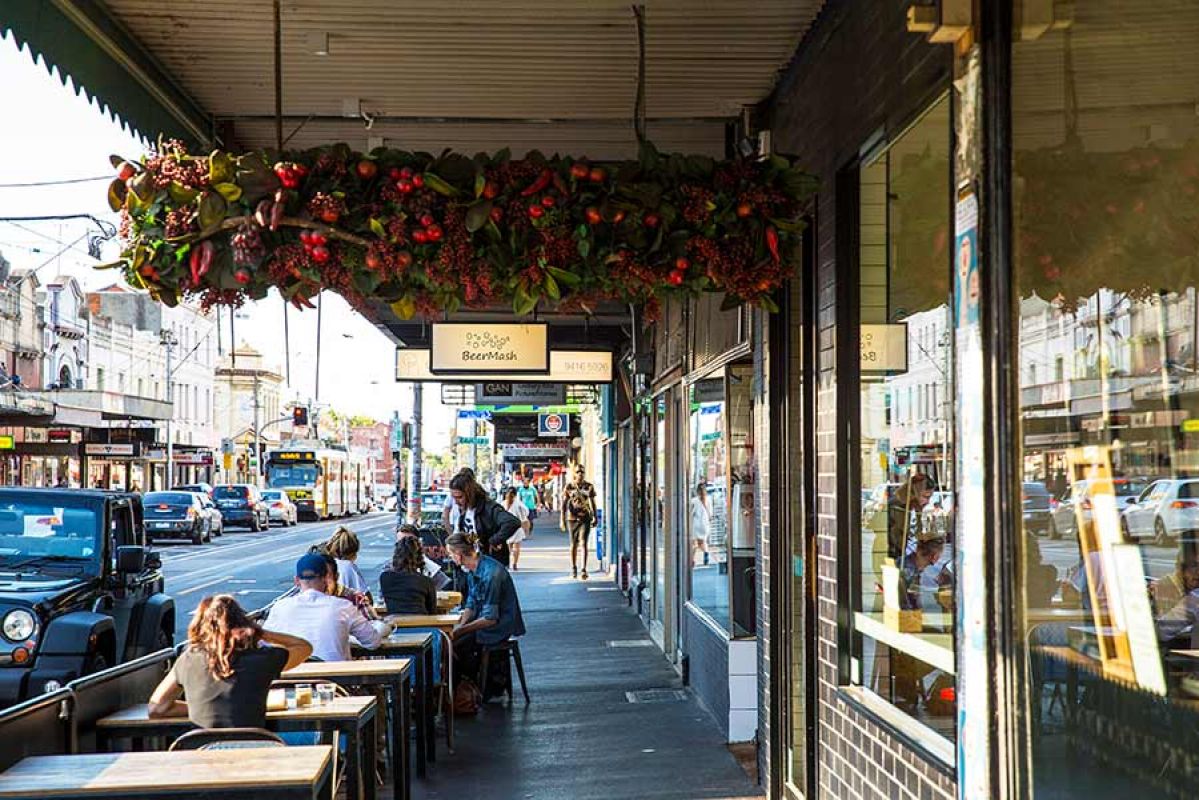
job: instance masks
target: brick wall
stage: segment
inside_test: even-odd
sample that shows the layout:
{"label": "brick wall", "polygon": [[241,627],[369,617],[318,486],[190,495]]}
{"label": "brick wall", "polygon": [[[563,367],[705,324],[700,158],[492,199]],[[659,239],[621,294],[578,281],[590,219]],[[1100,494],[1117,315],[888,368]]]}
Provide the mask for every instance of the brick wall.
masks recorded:
{"label": "brick wall", "polygon": [[[839,433],[845,429],[837,414],[838,387],[836,333],[843,310],[837,307],[838,275],[836,182],[839,171],[855,159],[861,147],[882,129],[894,135],[919,111],[950,85],[951,55],[949,48],[930,45],[920,37],[906,33],[904,0],[830,0],[801,46],[770,107],[775,150],[795,155],[821,179],[815,232],[820,374],[817,398],[817,565],[808,572],[817,582],[818,606],[813,628],[817,641],[818,742],[807,744],[818,748],[818,797],[851,800],[858,798],[951,798],[955,791],[953,781],[866,716],[845,703],[836,693],[839,684],[837,620],[838,536],[843,534],[838,512],[838,475],[854,454],[847,451]],[[778,757],[771,759],[772,781],[779,782],[784,773]]]}

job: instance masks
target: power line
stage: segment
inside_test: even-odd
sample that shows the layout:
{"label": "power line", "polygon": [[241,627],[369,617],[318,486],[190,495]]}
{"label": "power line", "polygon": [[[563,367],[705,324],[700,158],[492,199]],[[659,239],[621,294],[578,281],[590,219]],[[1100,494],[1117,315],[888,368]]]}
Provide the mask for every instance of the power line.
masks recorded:
{"label": "power line", "polygon": [[79,178],[31,182],[5,183],[0,183],[0,188],[30,188],[48,186],[69,185],[90,182],[94,182],[106,180],[111,181],[114,176],[110,175]]}

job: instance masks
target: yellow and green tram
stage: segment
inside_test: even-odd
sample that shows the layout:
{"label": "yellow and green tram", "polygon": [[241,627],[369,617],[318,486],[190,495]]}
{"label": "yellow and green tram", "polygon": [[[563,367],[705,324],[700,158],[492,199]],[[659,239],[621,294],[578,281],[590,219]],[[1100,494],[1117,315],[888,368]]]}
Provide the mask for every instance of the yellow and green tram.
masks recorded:
{"label": "yellow and green tram", "polygon": [[284,489],[297,506],[300,519],[317,520],[363,513],[368,510],[367,488],[371,479],[365,459],[344,449],[315,443],[298,443],[268,451],[266,458],[266,484],[268,488]]}

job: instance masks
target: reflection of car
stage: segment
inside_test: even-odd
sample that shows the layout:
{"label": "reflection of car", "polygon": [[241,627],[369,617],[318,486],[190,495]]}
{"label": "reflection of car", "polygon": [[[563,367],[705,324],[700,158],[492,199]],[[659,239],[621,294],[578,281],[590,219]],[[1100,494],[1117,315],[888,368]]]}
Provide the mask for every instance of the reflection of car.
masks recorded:
{"label": "reflection of car", "polygon": [[1025,481],[1022,485],[1022,497],[1023,523],[1026,531],[1034,532],[1042,535],[1048,530],[1050,522],[1052,496],[1043,482]]}
{"label": "reflection of car", "polygon": [[222,515],[215,502],[207,493],[193,492],[199,500],[201,505],[210,521],[210,529],[213,536],[222,536],[224,527],[224,520]]}
{"label": "reflection of car", "polygon": [[[1091,494],[1094,481],[1082,480],[1074,483],[1059,502],[1052,507],[1048,529],[1050,539],[1057,539],[1064,535],[1077,535],[1077,514],[1085,521],[1089,521],[1092,513],[1092,499]],[[1111,481],[1115,495],[1117,512],[1122,512],[1146,488],[1147,480],[1142,478],[1113,478]]]}
{"label": "reflection of car", "polygon": [[270,522],[277,522],[284,526],[293,526],[297,524],[298,516],[298,510],[286,492],[276,489],[262,490],[262,497],[268,508],[268,517]]}
{"label": "reflection of car", "polygon": [[133,505],[127,497],[98,490],[27,489],[0,487],[0,664],[0,708],[45,692],[49,681],[62,685],[78,677],[172,646],[175,620],[174,602],[164,594],[161,562],[144,546],[144,538],[136,526]]}
{"label": "reflection of car", "polygon": [[257,487],[249,484],[224,484],[214,487],[213,496],[226,524],[234,524],[245,525],[255,532],[265,530],[269,525],[269,517],[268,510]]}
{"label": "reflection of car", "polygon": [[193,544],[199,544],[212,539],[212,532],[210,515],[201,504],[199,495],[191,492],[152,492],[144,495],[143,500],[147,541],[156,538],[181,538],[190,539]]}
{"label": "reflection of car", "polygon": [[421,495],[420,515],[422,524],[433,523],[441,523],[442,514],[449,492],[441,491],[423,491]]}
{"label": "reflection of car", "polygon": [[1199,530],[1199,479],[1164,479],[1156,481],[1146,488],[1136,500],[1128,504],[1121,515],[1125,535],[1134,540],[1152,536],[1155,545],[1168,545],[1180,534]]}

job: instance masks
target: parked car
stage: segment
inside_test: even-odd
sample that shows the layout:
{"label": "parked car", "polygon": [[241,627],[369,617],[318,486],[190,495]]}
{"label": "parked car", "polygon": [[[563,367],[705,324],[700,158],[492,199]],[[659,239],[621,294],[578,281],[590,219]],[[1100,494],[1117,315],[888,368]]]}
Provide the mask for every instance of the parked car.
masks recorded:
{"label": "parked car", "polygon": [[298,520],[298,509],[285,491],[274,489],[262,490],[263,501],[267,504],[269,521],[279,523],[285,527],[296,525]]}
{"label": "parked car", "polygon": [[101,490],[0,488],[0,628],[5,633],[0,642],[0,708],[44,693],[50,680],[61,686],[74,679],[173,645],[175,612],[173,600],[165,595],[160,559],[146,548],[144,538],[136,526],[132,504],[127,497]]}
{"label": "parked car", "polygon": [[189,484],[173,487],[171,491],[185,491],[196,492],[204,494],[211,498],[213,491],[213,485],[206,483],[196,483],[194,484]]}
{"label": "parked car", "polygon": [[1051,514],[1052,496],[1043,482],[1025,481],[1022,485],[1022,498],[1023,520],[1025,530],[1040,535],[1047,533],[1050,525]]}
{"label": "parked car", "polygon": [[1170,546],[1178,535],[1199,530],[1199,479],[1162,479],[1152,483],[1132,502],[1127,505],[1122,513],[1122,524],[1125,535],[1134,541],[1152,536],[1154,545]]}
{"label": "parked car", "polygon": [[224,519],[225,524],[244,525],[255,533],[269,528],[269,511],[258,488],[250,484],[222,484],[214,487],[213,497]]}
{"label": "parked car", "polygon": [[216,504],[208,493],[192,492],[199,500],[210,520],[210,527],[213,536],[220,536],[223,534],[224,526],[223,516]]}
{"label": "parked car", "polygon": [[[1074,483],[1067,491],[1065,495],[1051,510],[1048,532],[1049,538],[1058,539],[1065,535],[1077,535],[1077,516],[1089,522],[1092,511],[1092,499],[1091,494],[1094,481],[1082,480]],[[1148,481],[1143,478],[1113,478],[1112,482],[1115,495],[1117,513],[1122,513],[1146,488]]]}
{"label": "parked car", "polygon": [[203,507],[198,494],[192,492],[174,491],[146,493],[143,498],[146,532],[147,539],[162,538],[179,538],[190,539],[193,544],[201,544],[212,539],[212,523],[210,515]]}

